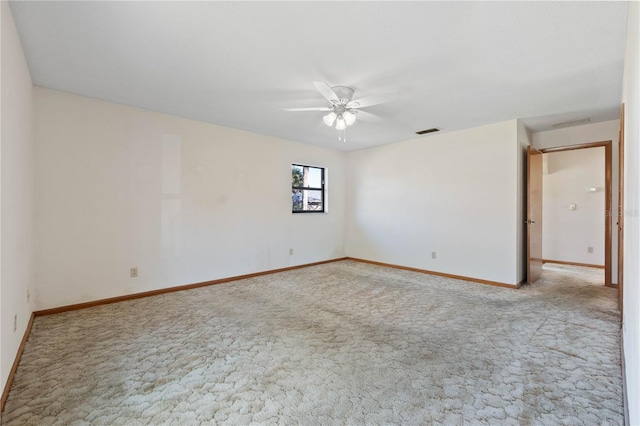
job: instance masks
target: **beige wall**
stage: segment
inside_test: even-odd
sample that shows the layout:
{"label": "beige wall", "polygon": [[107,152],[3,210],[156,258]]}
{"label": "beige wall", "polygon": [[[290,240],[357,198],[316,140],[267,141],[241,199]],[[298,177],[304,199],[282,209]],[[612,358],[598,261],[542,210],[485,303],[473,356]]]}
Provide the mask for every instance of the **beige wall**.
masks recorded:
{"label": "beige wall", "polygon": [[[37,232],[36,271],[37,290],[36,307],[41,309],[325,260],[344,256],[345,211],[344,206],[344,153],[100,101],[37,87],[34,92],[36,159]],[[291,214],[291,167],[292,163],[315,165],[327,168],[328,214]],[[129,278],[130,267],[139,268],[139,278]]]}
{"label": "beige wall", "polygon": [[[518,195],[523,183],[518,168],[518,156],[522,153],[517,138],[517,120],[513,120],[475,128],[434,135],[348,154],[347,191],[350,195],[347,199],[347,255],[354,257],[510,284],[517,284],[521,278],[518,231],[521,222]],[[435,250],[437,259],[432,259],[431,254]]]}
{"label": "beige wall", "polygon": [[626,363],[626,379],[630,425],[640,425],[640,261],[640,191],[640,25],[640,2],[628,2],[627,42],[625,58],[623,100],[626,109],[625,120],[625,164],[624,169],[625,173],[624,198],[625,202],[624,221],[624,275],[623,280],[624,290],[623,325],[622,330]]}
{"label": "beige wall", "polygon": [[27,301],[27,292],[33,293],[33,160],[32,126],[31,115],[32,83],[8,3],[3,0],[0,5],[1,21],[1,49],[0,84],[1,88],[0,125],[0,297],[0,325],[1,329],[0,348],[0,383],[4,387],[28,323],[32,310],[32,300]]}

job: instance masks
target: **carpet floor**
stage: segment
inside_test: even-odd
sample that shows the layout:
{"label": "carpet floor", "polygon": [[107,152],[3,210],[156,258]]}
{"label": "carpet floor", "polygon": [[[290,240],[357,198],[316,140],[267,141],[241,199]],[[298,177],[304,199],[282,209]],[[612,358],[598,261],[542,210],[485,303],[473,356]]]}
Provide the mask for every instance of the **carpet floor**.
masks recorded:
{"label": "carpet floor", "polygon": [[618,314],[615,289],[604,287],[602,270],[546,264],[541,281],[518,291],[348,261],[343,261],[202,288],[36,318],[1,418],[2,425],[93,425],[302,424],[306,425],[379,424],[623,425],[623,417]]}

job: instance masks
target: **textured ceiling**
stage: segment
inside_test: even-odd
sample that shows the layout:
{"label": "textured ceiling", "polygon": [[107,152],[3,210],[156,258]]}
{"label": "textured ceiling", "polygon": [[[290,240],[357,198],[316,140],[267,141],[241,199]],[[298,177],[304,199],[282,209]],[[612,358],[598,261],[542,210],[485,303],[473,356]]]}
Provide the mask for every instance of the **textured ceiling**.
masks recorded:
{"label": "textured ceiling", "polygon": [[[589,117],[592,122],[617,118],[621,95],[627,3],[623,2],[185,2],[13,1],[11,5],[34,84],[96,98],[244,130],[337,149],[353,150],[415,138],[415,131],[435,127],[448,131],[519,118],[533,130],[548,130],[553,123]],[[313,80],[354,87],[355,98],[395,90],[400,94],[394,101],[365,109],[384,118],[381,123],[357,122],[348,129],[346,145],[337,141],[337,131],[322,124],[322,112],[281,112],[277,108],[323,106],[327,103],[312,85]]]}

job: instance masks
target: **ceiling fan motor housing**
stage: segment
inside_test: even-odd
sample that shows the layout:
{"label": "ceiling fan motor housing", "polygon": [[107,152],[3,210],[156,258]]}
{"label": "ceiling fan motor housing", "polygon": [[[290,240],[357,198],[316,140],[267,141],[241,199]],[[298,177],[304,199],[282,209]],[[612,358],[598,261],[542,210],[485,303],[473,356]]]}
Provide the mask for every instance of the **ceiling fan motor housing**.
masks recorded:
{"label": "ceiling fan motor housing", "polygon": [[330,87],[339,98],[339,103],[343,105],[345,105],[349,102],[350,102],[353,96],[354,92],[352,88],[344,86],[333,86],[335,87]]}

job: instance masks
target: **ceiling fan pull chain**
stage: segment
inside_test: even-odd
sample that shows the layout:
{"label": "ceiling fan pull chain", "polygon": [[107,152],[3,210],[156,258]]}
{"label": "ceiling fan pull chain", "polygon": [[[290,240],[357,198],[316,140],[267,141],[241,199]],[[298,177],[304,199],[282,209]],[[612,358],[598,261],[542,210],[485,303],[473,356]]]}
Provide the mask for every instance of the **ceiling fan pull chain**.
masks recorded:
{"label": "ceiling fan pull chain", "polygon": [[344,143],[346,143],[346,129],[342,129],[344,130],[338,130],[338,140]]}

